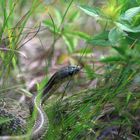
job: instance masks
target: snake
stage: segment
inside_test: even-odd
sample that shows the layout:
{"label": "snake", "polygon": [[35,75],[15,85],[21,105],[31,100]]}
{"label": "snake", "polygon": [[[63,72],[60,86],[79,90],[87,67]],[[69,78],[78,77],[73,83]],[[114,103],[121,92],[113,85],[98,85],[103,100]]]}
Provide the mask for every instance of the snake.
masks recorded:
{"label": "snake", "polygon": [[[22,140],[26,139],[37,140],[41,140],[47,134],[49,127],[49,121],[46,113],[44,112],[43,105],[45,102],[61,84],[71,78],[71,77],[79,72],[81,68],[78,66],[74,66],[70,65],[65,67],[64,67],[57,71],[52,76],[45,85],[42,92],[38,94],[33,95],[26,106],[17,103],[17,101],[13,99],[7,98],[1,99],[0,104],[0,118],[8,118],[8,121],[3,124],[0,124],[0,140]],[[27,120],[31,118],[33,118],[33,126],[32,131],[27,133],[28,129],[27,129],[29,124]]]}

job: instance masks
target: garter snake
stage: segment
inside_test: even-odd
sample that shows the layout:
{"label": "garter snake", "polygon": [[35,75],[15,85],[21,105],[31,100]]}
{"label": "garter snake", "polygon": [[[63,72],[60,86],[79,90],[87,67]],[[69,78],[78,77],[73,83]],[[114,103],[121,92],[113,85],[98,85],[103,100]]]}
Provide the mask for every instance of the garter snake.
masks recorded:
{"label": "garter snake", "polygon": [[[26,118],[22,117],[25,115],[19,115],[17,110],[14,112],[12,112],[5,107],[5,104],[10,101],[12,107],[12,103],[10,99],[6,98],[3,105],[3,103],[0,103],[0,117],[6,117],[10,119],[10,121],[6,124],[0,125],[0,131],[1,137],[0,135],[0,140],[17,140],[26,139],[28,138],[34,140],[38,140],[43,138],[48,129],[48,118],[42,107],[43,103],[53,94],[53,91],[57,89],[60,85],[61,84],[68,79],[79,72],[81,68],[77,66],[66,66],[68,67],[64,67],[56,72],[50,79],[46,85],[45,84],[43,92],[32,97],[30,103],[31,106],[27,106],[30,111],[30,117],[31,115],[35,109],[37,116],[35,119],[35,120],[32,132],[28,134],[28,132],[26,135],[27,123]],[[11,132],[9,135],[7,131],[6,133],[6,129],[9,129],[14,133],[18,131],[20,128],[21,134],[21,135],[12,134]],[[22,105],[20,112],[22,112],[22,114],[24,109]],[[40,100],[37,99],[41,98],[40,99]]]}

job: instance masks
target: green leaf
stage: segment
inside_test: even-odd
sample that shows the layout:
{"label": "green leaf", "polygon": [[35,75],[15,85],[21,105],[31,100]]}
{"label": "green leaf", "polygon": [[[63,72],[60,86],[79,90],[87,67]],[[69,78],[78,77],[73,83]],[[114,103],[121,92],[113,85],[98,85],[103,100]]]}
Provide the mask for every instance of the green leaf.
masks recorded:
{"label": "green leaf", "polygon": [[123,16],[122,14],[122,19],[127,20],[129,23],[132,22],[134,16],[135,16],[140,13],[140,6],[138,7],[134,7],[127,10],[124,14]]}
{"label": "green leaf", "polygon": [[108,40],[108,35],[109,31],[104,31],[94,36],[94,39],[98,40],[99,39]]}
{"label": "green leaf", "polygon": [[93,39],[93,40],[87,42],[89,43],[96,46],[108,47],[112,45],[109,41],[103,40],[97,40]]}
{"label": "green leaf", "polygon": [[123,24],[118,22],[115,22],[115,23],[118,27],[119,28],[124,31],[136,33],[140,32],[140,25],[135,27],[131,27],[131,26],[127,24]]}
{"label": "green leaf", "polygon": [[70,16],[68,18],[68,22],[73,22],[79,18],[80,14],[78,11],[73,11],[75,12],[72,12]]}
{"label": "green leaf", "polygon": [[90,39],[90,36],[87,34],[83,32],[79,31],[71,31],[67,30],[63,33],[68,34],[73,36],[77,36],[83,39],[88,40]]}
{"label": "green leaf", "polygon": [[90,39],[90,36],[87,34],[83,32],[77,31],[78,32],[73,32],[73,35],[75,35],[81,38],[88,40]]}
{"label": "green leaf", "polygon": [[120,30],[119,30],[116,28],[112,28],[109,33],[108,36],[109,41],[110,41],[113,46],[120,46],[121,42],[121,41],[125,39],[126,34]]}
{"label": "green leaf", "polygon": [[97,19],[100,19],[102,14],[101,15],[101,11],[97,8],[93,7],[95,8],[84,5],[80,5],[82,6],[78,6],[79,8],[87,14]]}
{"label": "green leaf", "polygon": [[110,62],[108,63],[114,62],[118,62],[123,60],[122,57],[118,56],[109,56],[111,57],[107,57],[100,60],[100,62],[106,62],[104,63]]}
{"label": "green leaf", "polygon": [[53,25],[51,21],[50,20],[46,20],[43,22],[48,28],[49,26],[50,30],[53,30]]}
{"label": "green leaf", "polygon": [[84,52],[84,56],[86,54],[93,54],[93,52],[92,48],[86,48],[86,51],[85,48],[83,48],[77,51],[80,53],[81,56]]}
{"label": "green leaf", "polygon": [[89,43],[97,46],[100,46],[107,47],[112,45],[108,39],[108,33],[110,32],[107,31],[105,31],[101,33],[96,35],[97,36],[93,36],[95,37],[87,42]]}
{"label": "green leaf", "polygon": [[124,56],[126,51],[125,48],[121,47],[113,47],[120,55]]}
{"label": "green leaf", "polygon": [[[50,30],[50,31],[54,32],[54,26],[51,20],[46,20],[43,22]],[[55,32],[58,33],[59,33],[59,28],[58,30],[57,26],[55,26]]]}
{"label": "green leaf", "polygon": [[59,26],[61,23],[63,15],[61,11],[57,9],[54,10],[55,12],[57,24]]}
{"label": "green leaf", "polygon": [[[68,50],[71,54],[74,50],[76,45],[74,44],[77,43],[77,41],[73,39],[71,39],[71,37],[67,35],[63,35],[63,39],[66,44],[68,48]],[[75,41],[76,41],[76,42],[75,43]]]}

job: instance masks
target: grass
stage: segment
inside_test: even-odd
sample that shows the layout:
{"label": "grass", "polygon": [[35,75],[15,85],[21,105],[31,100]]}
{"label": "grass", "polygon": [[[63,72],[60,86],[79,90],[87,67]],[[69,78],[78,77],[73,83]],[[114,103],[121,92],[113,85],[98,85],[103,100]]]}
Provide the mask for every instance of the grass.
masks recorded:
{"label": "grass", "polygon": [[[95,89],[95,88],[88,89],[85,91],[81,91],[77,94],[67,98],[65,100],[56,102],[54,106],[50,100],[50,104],[46,110],[47,114],[49,115],[50,121],[50,128],[47,137],[49,139],[53,139],[57,136],[58,139],[67,139],[71,140],[76,139],[98,139],[101,137],[108,137],[102,134],[103,132],[105,133],[110,127],[110,131],[108,131],[108,134],[111,133],[111,128],[116,128],[116,136],[109,136],[108,139],[113,139],[113,137],[117,138],[125,139],[129,138],[136,139],[140,139],[139,130],[136,124],[138,123],[139,101],[135,98],[139,99],[139,95],[133,91],[131,91],[129,87],[130,87],[134,78],[138,73],[135,71],[133,71],[127,67],[123,67],[117,70],[116,75],[114,69],[111,76],[107,83],[103,83]],[[121,77],[117,79],[116,77]]]}

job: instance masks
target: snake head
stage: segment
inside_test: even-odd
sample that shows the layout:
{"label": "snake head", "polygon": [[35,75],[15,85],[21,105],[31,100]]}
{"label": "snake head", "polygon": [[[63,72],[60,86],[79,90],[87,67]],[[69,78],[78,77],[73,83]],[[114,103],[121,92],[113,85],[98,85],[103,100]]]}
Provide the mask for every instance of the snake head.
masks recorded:
{"label": "snake head", "polygon": [[81,67],[77,66],[68,66],[64,67],[59,70],[52,76],[48,82],[44,87],[43,96],[44,97],[43,102],[48,98],[49,98],[50,94],[47,94],[50,90],[55,89],[57,89],[53,87],[58,87],[64,82],[70,78],[75,75],[80,71]]}
{"label": "snake head", "polygon": [[72,76],[76,74],[80,71],[81,67],[79,66],[69,66],[62,68],[60,71],[63,76],[64,74],[64,78],[67,77]]}
{"label": "snake head", "polygon": [[51,81],[52,85],[53,84],[61,83],[67,79],[68,79],[75,75],[79,72],[81,68],[78,66],[68,66],[64,67],[57,71],[50,79],[48,83],[49,85]]}
{"label": "snake head", "polygon": [[62,81],[66,79],[70,78],[75,75],[80,71],[81,67],[79,66],[67,66],[62,68],[54,74],[54,76],[57,77],[55,78],[60,80],[58,81]]}

